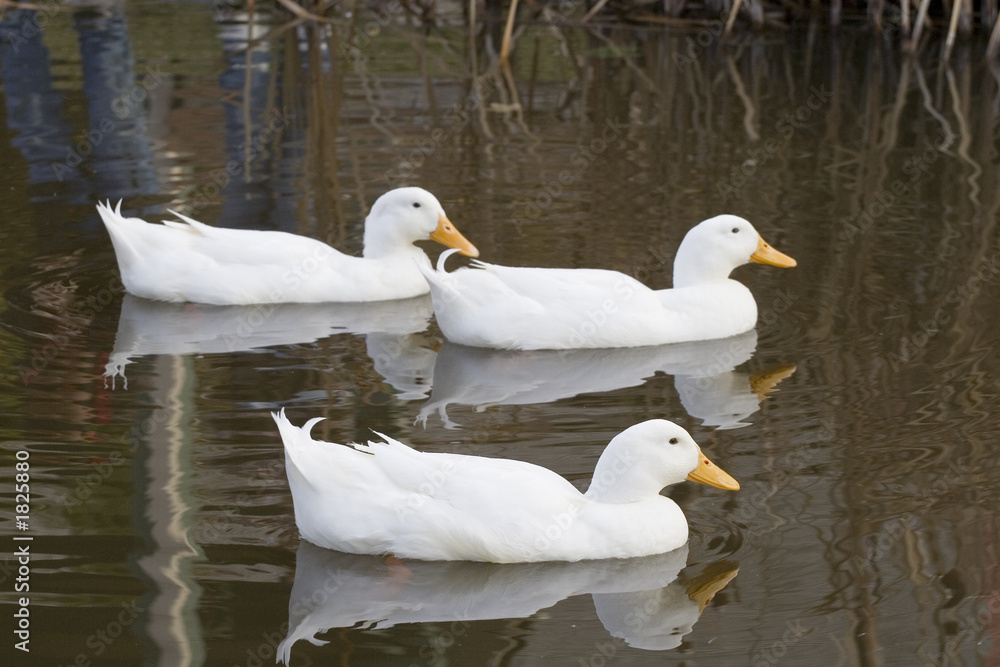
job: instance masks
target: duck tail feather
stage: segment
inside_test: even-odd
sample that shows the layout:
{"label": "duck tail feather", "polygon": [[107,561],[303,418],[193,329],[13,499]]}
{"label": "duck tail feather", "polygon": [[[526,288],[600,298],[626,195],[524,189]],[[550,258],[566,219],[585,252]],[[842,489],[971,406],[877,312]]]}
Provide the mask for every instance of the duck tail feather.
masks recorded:
{"label": "duck tail feather", "polygon": [[445,269],[445,264],[448,258],[457,253],[460,252],[458,249],[448,249],[443,251],[438,258],[436,265],[436,270],[441,273],[447,273]]}
{"label": "duck tail feather", "polygon": [[471,261],[470,265],[476,268],[496,273],[494,264],[488,263],[477,259]]}
{"label": "duck tail feather", "polygon": [[213,229],[212,227],[194,219],[169,209],[167,210],[181,221],[167,220],[162,221],[165,226],[177,229],[182,229],[189,232],[203,236],[209,237]]}

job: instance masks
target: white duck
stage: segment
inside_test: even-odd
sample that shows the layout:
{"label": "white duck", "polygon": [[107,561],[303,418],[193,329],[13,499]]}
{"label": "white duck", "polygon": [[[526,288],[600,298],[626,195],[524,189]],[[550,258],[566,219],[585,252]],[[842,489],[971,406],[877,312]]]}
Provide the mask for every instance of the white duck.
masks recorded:
{"label": "white duck", "polygon": [[436,271],[424,265],[423,272],[430,284],[436,319],[448,340],[471,346],[522,350],[631,347],[723,338],[746,332],[756,325],[757,307],[750,289],[728,277],[732,270],[751,261],[783,267],[796,266],[795,260],[770,247],[747,220],[731,215],[721,215],[699,223],[686,234],[675,256],[673,289],[653,290],[624,273],[606,270],[503,267],[476,261],[476,268],[463,268],[447,274],[442,266],[451,251],[442,254]]}
{"label": "white duck", "polygon": [[428,293],[428,286],[417,266],[431,267],[425,252],[412,244],[417,240],[432,239],[475,258],[479,251],[453,227],[435,196],[420,188],[410,187],[391,190],[376,201],[365,222],[363,257],[347,256],[321,241],[284,232],[215,228],[174,212],[181,221],[164,221],[163,225],[150,224],[138,218],[126,218],[120,213],[121,201],[114,210],[109,203],[96,206],[112,239],[125,289],[134,295],[161,301],[235,305],[268,303],[366,302],[408,298]]}
{"label": "white duck", "polygon": [[385,554],[423,560],[462,560],[504,563],[639,557],[671,551],[688,542],[688,526],[683,512],[672,500],[658,494],[663,487],[689,479],[732,491],[739,488],[737,481],[711,463],[684,429],[666,420],[651,420],[635,425],[613,438],[599,459],[590,488],[583,494],[559,474],[527,462],[445,453],[422,453],[379,433],[385,441],[345,446],[313,440],[309,433],[319,417],[299,428],[292,425],[282,412],[272,413],[284,443],[287,475],[293,498],[297,526],[303,538],[319,546],[352,553]]}

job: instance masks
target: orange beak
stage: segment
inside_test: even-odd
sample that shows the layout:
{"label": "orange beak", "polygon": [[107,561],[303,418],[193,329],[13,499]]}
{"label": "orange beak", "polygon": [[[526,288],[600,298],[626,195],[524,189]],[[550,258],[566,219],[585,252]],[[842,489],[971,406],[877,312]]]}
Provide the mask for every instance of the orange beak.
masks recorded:
{"label": "orange beak", "polygon": [[713,464],[701,451],[699,447],[699,458],[698,467],[687,476],[688,480],[706,484],[720,489],[736,491],[740,489],[739,483],[727,473]]}
{"label": "orange beak", "polygon": [[784,268],[796,267],[797,261],[775,249],[765,242],[760,236],[757,249],[750,258],[751,262],[766,264]]}
{"label": "orange beak", "polygon": [[479,250],[465,238],[444,215],[440,215],[437,228],[431,233],[429,238],[447,247],[457,249],[462,254],[474,258],[479,256]]}

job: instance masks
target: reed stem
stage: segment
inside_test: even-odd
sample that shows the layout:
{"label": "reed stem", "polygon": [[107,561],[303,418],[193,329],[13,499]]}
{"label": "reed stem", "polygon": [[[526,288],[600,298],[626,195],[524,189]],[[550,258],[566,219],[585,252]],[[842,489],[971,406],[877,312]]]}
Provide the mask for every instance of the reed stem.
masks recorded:
{"label": "reed stem", "polygon": [[512,32],[518,4],[518,0],[511,0],[510,6],[502,42],[500,54],[499,58],[502,65],[508,64],[511,47]]}

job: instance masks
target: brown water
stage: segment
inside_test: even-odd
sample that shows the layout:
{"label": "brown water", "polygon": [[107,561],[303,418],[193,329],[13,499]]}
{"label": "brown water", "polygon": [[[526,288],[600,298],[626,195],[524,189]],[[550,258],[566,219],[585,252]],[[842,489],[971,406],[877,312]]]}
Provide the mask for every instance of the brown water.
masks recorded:
{"label": "brown water", "polygon": [[[456,11],[428,33],[400,11],[361,17],[366,34],[344,58],[344,25],[325,35],[309,27],[253,26],[261,41],[246,52],[247,17],[207,6],[137,2],[121,10],[6,14],[0,58],[5,113],[0,143],[2,424],[3,654],[19,664],[269,665],[290,626],[327,644],[294,643],[292,665],[1000,664],[1000,577],[998,344],[1000,97],[996,75],[961,51],[942,69],[933,43],[921,62],[904,62],[865,35],[807,30],[770,33],[720,48],[715,30],[564,28],[529,25],[517,37],[511,88],[481,49],[473,73],[466,30]],[[129,213],[161,220],[169,207],[216,225],[296,231],[359,252],[363,216],[376,196],[401,183],[427,187],[488,262],[619,269],[657,287],[669,286],[672,253],[690,225],[725,211],[749,218],[771,244],[799,260],[794,270],[749,265],[735,274],[755,292],[761,313],[756,332],[723,342],[563,355],[492,353],[442,345],[427,300],[375,306],[225,309],[149,303],[122,295],[113,251],[93,207],[98,199],[124,200]],[[298,542],[280,444],[268,411],[281,407],[297,422],[324,415],[318,435],[341,443],[382,431],[422,449],[510,457],[546,465],[583,487],[609,437],[644,418],[668,417],[687,427],[711,457],[744,485],[736,494],[688,484],[668,490],[689,517],[688,550],[633,562],[529,566],[403,563],[326,552]],[[26,531],[14,522],[16,457],[29,457],[30,505]],[[14,648],[19,597],[29,596],[30,656]],[[729,580],[700,614],[689,593]],[[30,575],[20,582],[14,550],[30,546]],[[494,53],[501,26],[491,24],[487,41]]]}

